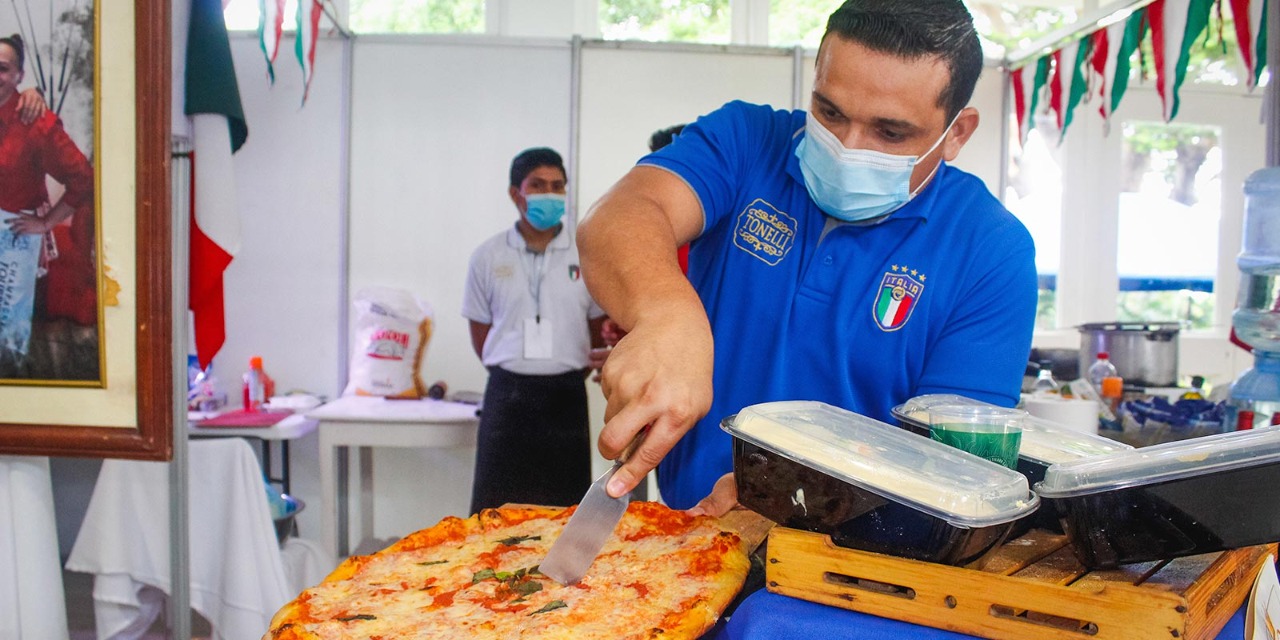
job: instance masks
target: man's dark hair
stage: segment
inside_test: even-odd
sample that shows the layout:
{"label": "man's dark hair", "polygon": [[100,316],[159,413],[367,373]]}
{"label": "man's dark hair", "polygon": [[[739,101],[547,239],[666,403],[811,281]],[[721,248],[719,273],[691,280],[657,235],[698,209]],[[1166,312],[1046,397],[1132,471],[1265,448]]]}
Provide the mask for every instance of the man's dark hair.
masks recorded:
{"label": "man's dark hair", "polygon": [[947,65],[950,77],[939,98],[938,106],[945,108],[949,120],[968,104],[983,66],[983,54],[971,14],[960,0],[847,0],[829,18],[824,38],[834,34],[874,50],[907,59],[937,56]]}
{"label": "man's dark hair", "polygon": [[8,45],[16,51],[17,59],[17,64],[19,71],[24,70],[25,56],[25,46],[21,35],[15,33],[9,36],[4,37],[0,37],[0,44]]}
{"label": "man's dark hair", "polygon": [[655,152],[670,144],[686,125],[684,124],[677,124],[654,132],[649,139],[648,145],[651,152]]}
{"label": "man's dark hair", "polygon": [[544,147],[525,149],[513,159],[510,170],[510,186],[519,188],[523,181],[531,172],[540,167],[547,166],[559,169],[561,173],[567,176],[561,155],[552,149]]}

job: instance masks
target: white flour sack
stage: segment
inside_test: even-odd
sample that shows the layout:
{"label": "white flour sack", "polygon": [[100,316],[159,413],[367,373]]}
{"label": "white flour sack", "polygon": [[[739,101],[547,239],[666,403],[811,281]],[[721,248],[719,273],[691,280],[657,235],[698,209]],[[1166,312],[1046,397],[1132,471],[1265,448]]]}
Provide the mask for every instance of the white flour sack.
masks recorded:
{"label": "white flour sack", "polygon": [[353,345],[349,369],[349,379],[343,395],[356,395],[415,398],[425,396],[426,391],[418,373],[422,359],[432,332],[432,312],[429,306],[401,289],[375,287],[361,290],[352,301],[355,312]]}

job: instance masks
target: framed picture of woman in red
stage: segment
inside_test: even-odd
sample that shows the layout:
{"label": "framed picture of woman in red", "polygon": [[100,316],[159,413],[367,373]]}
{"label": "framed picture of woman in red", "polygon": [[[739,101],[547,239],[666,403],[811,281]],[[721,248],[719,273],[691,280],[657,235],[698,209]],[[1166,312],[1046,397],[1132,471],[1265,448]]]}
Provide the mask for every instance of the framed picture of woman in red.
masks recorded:
{"label": "framed picture of woman in red", "polygon": [[99,293],[102,281],[93,159],[96,144],[95,41],[97,19],[93,0],[13,0],[13,19],[0,18],[0,382],[100,387],[103,382],[102,316]]}
{"label": "framed picture of woman in red", "polygon": [[0,7],[0,408],[0,454],[169,459],[175,415],[174,315],[173,248],[177,243],[170,218],[171,0],[11,0]]}

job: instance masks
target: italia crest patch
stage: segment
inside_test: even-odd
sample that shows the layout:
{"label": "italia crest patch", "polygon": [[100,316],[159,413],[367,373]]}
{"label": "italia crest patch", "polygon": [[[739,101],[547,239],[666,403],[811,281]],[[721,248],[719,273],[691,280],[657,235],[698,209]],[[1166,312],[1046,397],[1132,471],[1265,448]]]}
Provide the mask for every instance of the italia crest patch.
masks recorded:
{"label": "italia crest patch", "polygon": [[568,274],[571,281],[576,281],[580,279],[581,273],[579,265],[574,264],[568,266]]}
{"label": "italia crest patch", "polygon": [[925,287],[926,275],[904,265],[893,265],[891,271],[884,274],[876,295],[873,311],[876,324],[884,331],[896,331],[905,324],[914,310]]}

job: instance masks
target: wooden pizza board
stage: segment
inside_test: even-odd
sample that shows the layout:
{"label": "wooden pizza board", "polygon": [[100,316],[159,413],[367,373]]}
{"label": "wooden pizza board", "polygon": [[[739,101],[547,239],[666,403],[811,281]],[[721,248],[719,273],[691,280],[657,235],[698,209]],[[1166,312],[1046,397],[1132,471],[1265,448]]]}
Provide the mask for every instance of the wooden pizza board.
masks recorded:
{"label": "wooden pizza board", "polygon": [[739,508],[730,511],[719,518],[720,524],[727,529],[736,532],[743,540],[748,551],[753,551],[760,546],[768,536],[770,531],[776,526],[774,522],[750,510],[743,508]]}
{"label": "wooden pizza board", "polygon": [[1253,580],[1277,545],[1271,544],[1163,561],[1126,565],[1114,570],[1089,571],[1076,560],[1065,536],[1038,530],[1004,544],[978,566],[957,567],[905,559],[839,547],[824,535],[776,526],[769,535],[766,568],[767,589],[788,596],[928,626],[996,639],[1174,639],[1205,640],[1215,637],[1248,596]]}

